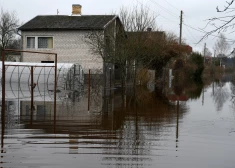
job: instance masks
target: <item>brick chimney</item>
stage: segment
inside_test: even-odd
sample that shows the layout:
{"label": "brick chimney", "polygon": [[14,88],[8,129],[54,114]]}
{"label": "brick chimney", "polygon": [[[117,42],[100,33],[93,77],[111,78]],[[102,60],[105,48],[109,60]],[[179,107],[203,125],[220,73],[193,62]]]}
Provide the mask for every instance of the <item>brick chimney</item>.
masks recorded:
{"label": "brick chimney", "polygon": [[72,7],[72,16],[81,16],[81,12],[82,6],[79,4],[73,4]]}

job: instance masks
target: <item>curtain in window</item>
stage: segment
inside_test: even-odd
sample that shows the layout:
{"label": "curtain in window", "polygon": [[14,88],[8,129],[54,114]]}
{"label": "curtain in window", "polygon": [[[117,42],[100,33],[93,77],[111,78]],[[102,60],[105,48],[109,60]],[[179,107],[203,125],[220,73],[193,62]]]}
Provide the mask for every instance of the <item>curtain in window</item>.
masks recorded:
{"label": "curtain in window", "polygon": [[53,48],[53,38],[51,37],[38,37],[38,48]]}
{"label": "curtain in window", "polygon": [[35,37],[27,37],[27,48],[35,48]]}
{"label": "curtain in window", "polygon": [[48,37],[48,48],[53,48],[53,38],[52,37]]}

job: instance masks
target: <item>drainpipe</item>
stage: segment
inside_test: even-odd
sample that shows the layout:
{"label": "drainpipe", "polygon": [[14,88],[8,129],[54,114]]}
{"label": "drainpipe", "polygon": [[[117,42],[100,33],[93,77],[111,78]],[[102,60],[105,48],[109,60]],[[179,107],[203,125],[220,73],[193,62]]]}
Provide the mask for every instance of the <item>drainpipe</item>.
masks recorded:
{"label": "drainpipe", "polygon": [[[16,32],[18,36],[19,35],[21,37],[20,50],[24,49],[23,48],[23,37],[19,32],[20,30],[18,28]],[[24,53],[20,53],[20,62],[23,62],[23,55],[22,54]]]}

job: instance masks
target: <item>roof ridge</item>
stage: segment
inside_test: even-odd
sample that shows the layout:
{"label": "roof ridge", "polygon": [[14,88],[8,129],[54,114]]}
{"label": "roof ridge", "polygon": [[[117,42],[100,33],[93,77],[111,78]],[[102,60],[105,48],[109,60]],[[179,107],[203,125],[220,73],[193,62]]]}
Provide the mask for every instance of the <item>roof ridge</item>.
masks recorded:
{"label": "roof ridge", "polygon": [[62,16],[75,17],[89,16],[119,16],[117,15],[108,15],[106,14],[102,15],[98,14],[100,15],[83,15],[79,16],[65,15],[38,15],[33,18],[40,16],[59,16],[57,17]]}
{"label": "roof ridge", "polygon": [[37,15],[37,16],[30,20],[20,27],[19,26],[19,30],[50,30],[54,29],[58,30],[60,29],[67,30],[73,29],[74,30],[82,30],[87,29],[85,30],[92,29],[105,29],[107,25],[108,25],[114,20],[119,17],[116,15],[85,15],[79,16],[59,15]]}

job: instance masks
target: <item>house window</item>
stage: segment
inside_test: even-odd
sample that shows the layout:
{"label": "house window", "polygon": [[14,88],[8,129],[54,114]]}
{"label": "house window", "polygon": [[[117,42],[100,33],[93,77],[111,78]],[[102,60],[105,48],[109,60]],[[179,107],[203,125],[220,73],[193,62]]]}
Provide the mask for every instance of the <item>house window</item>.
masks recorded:
{"label": "house window", "polygon": [[51,37],[38,37],[38,48],[53,48],[53,38]]}
{"label": "house window", "polygon": [[35,48],[35,37],[27,37],[27,48]]}
{"label": "house window", "polygon": [[33,37],[27,37],[27,48],[42,49],[52,49],[53,47],[53,37],[44,37],[37,36]]}

